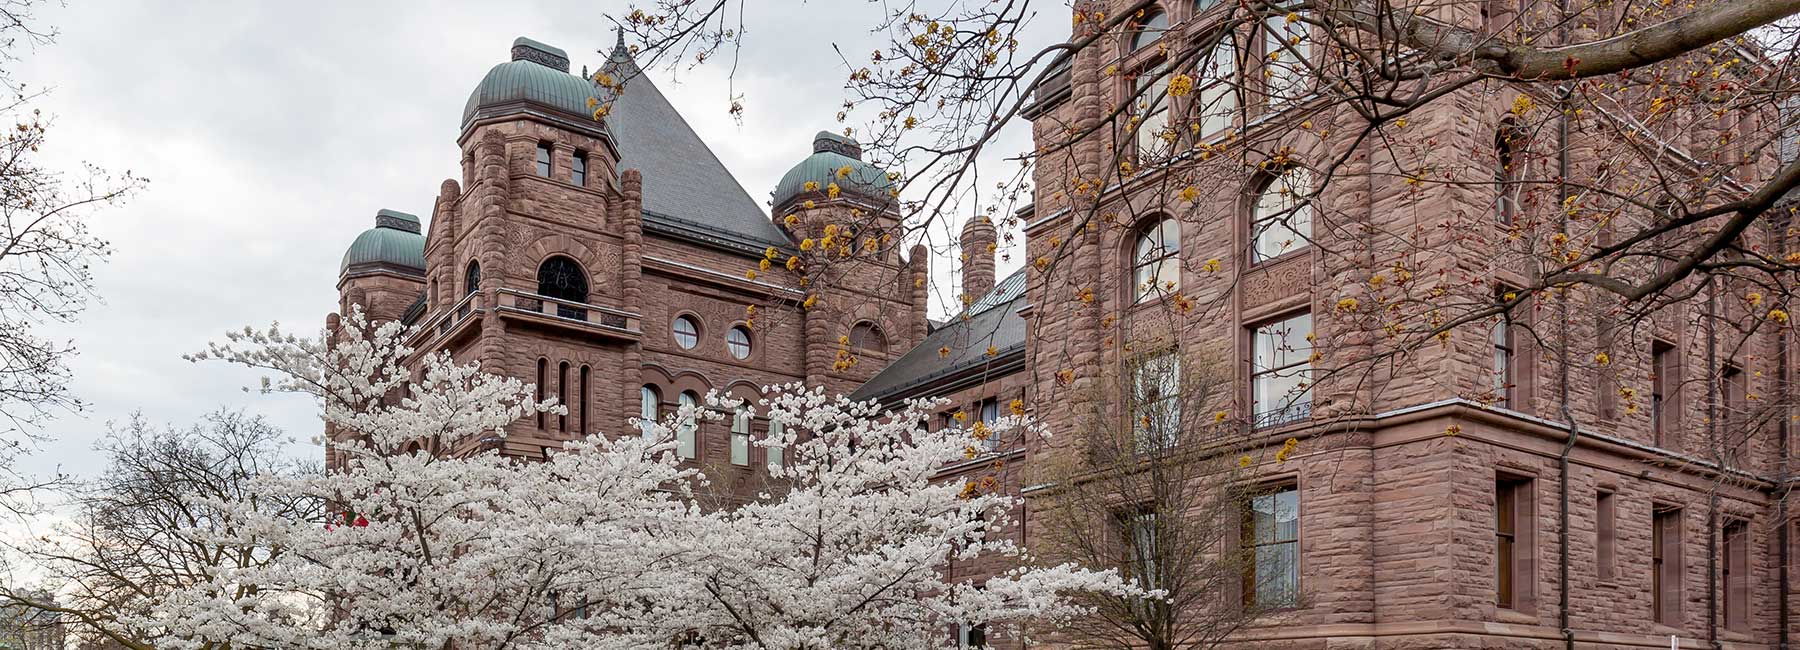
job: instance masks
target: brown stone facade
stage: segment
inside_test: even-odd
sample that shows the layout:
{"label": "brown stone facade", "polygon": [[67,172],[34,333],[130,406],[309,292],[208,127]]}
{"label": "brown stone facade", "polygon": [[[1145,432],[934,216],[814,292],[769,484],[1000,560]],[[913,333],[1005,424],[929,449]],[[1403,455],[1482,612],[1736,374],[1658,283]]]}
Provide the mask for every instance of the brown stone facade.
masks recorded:
{"label": "brown stone facade", "polygon": [[[436,453],[463,453],[489,445],[527,458],[585,432],[629,433],[647,386],[666,413],[684,392],[722,391],[752,400],[763,385],[800,381],[845,393],[883,381],[884,368],[908,367],[909,379],[865,396],[887,400],[936,395],[951,403],[933,429],[1019,401],[1052,431],[1051,441],[1009,440],[945,471],[945,480],[976,480],[1024,465],[1079,433],[1061,403],[1085,394],[1147,350],[1173,348],[1187,366],[1219,362],[1239,389],[1229,409],[1270,452],[1289,438],[1303,441],[1282,463],[1260,453],[1266,481],[1298,486],[1298,606],[1261,620],[1240,634],[1244,648],[1560,648],[1572,640],[1580,648],[1696,647],[1777,648],[1780,620],[1800,634],[1781,564],[1800,553],[1779,544],[1800,534],[1781,507],[1786,425],[1757,433],[1729,464],[1702,452],[1722,427],[1704,425],[1711,409],[1705,380],[1722,365],[1781,359],[1783,373],[1744,372],[1742,391],[1771,396],[1791,359],[1788,330],[1760,333],[1726,353],[1696,325],[1707,306],[1695,299],[1662,307],[1647,327],[1611,333],[1599,299],[1583,295],[1518,311],[1536,339],[1516,346],[1507,396],[1495,401],[1489,324],[1473,324],[1392,364],[1318,381],[1305,411],[1259,412],[1252,367],[1258,327],[1309,314],[1319,369],[1396,351],[1364,312],[1340,307],[1396,262],[1355,232],[1422,232],[1402,263],[1410,275],[1478,277],[1498,287],[1526,282],[1492,251],[1509,243],[1492,222],[1492,197],[1451,183],[1413,187],[1393,161],[1350,155],[1342,173],[1358,179],[1323,191],[1313,244],[1253,257],[1252,211],[1271,174],[1244,158],[1192,159],[1212,184],[1194,200],[1170,192],[1169,172],[1144,172],[1101,191],[1076,193],[1067,182],[1117,168],[1118,151],[1095,140],[1036,166],[1038,193],[1027,217],[1024,290],[1014,305],[1025,329],[1022,350],[990,348],[993,332],[954,333],[972,320],[926,321],[925,249],[897,250],[808,287],[781,266],[802,238],[777,243],[776,265],[751,277],[766,251],[647,224],[646,186],[660,181],[637,170],[606,131],[523,111],[473,120],[462,132],[463,179],[445,181],[428,221],[424,269],[354,268],[340,279],[341,310],[360,303],[381,319],[398,319],[423,294],[414,343],[534,383],[571,404],[569,417],[516,423],[504,440],[461,440]],[[1133,57],[1093,48],[1068,60],[1066,96],[1043,96],[1029,113],[1039,144],[1097,128],[1130,86],[1110,69]],[[1446,164],[1487,149],[1520,90],[1497,85],[1463,92],[1409,116],[1408,134]],[[1350,116],[1314,115],[1306,127],[1267,109],[1252,123],[1233,124],[1242,148],[1306,162],[1331,159],[1352,146]],[[1185,213],[1174,270],[1183,297],[1207,308],[1190,313],[1165,300],[1140,300],[1132,246],[1157,215]],[[960,242],[971,313],[1007,283],[994,277],[992,224],[969,224]],[[746,466],[731,463],[729,419],[701,427],[695,462],[720,468],[728,489],[753,489],[766,456],[754,447]],[[779,217],[810,201],[799,228],[853,220],[880,205],[811,192],[774,206]],[[573,260],[586,275],[586,301],[559,301],[539,293],[539,269],[556,256]],[[1661,409],[1621,401],[1621,386],[1649,393],[1658,376],[1671,383]],[[954,347],[992,350],[987,360],[939,370],[918,359],[960,357]],[[1205,22],[1173,4],[1171,38],[1196,36]],[[1548,351],[1583,360],[1605,351],[1610,362],[1558,368]],[[735,326],[749,331],[750,353],[738,359],[727,336]],[[578,151],[590,160],[585,186],[567,182]],[[1577,171],[1601,154],[1579,142],[1570,148]],[[694,324],[692,348],[678,341],[677,319]],[[551,174],[539,175],[535,156],[548,143]],[[1020,528],[1001,532],[1030,541],[1029,501]],[[838,364],[855,333],[857,365]],[[957,575],[980,575],[1000,567],[957,566]],[[470,263],[480,264],[479,282],[467,287]],[[1086,215],[1113,217],[1076,228]]]}

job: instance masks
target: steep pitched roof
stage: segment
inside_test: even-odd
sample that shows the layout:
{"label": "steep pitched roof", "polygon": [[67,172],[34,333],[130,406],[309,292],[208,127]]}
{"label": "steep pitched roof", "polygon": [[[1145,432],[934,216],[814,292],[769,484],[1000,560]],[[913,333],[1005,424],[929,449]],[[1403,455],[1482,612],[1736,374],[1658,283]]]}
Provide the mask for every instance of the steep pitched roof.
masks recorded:
{"label": "steep pitched roof", "polygon": [[747,192],[635,62],[621,38],[602,70],[625,82],[625,92],[615,100],[607,119],[621,157],[620,168],[638,168],[643,174],[643,204],[648,226],[664,226],[663,232],[680,235],[699,228],[746,246],[789,245],[787,235],[773,224],[757,202]]}
{"label": "steep pitched roof", "polygon": [[[1021,269],[1001,280],[992,290],[973,303],[964,314],[951,318],[948,323],[931,331],[921,343],[893,362],[851,394],[852,399],[901,399],[945,389],[964,380],[991,380],[998,374],[1008,374],[1022,369],[1027,325],[1018,312],[1027,305],[1025,271]],[[947,357],[939,353],[945,347],[951,351]],[[986,354],[990,346],[995,350],[994,356]]]}

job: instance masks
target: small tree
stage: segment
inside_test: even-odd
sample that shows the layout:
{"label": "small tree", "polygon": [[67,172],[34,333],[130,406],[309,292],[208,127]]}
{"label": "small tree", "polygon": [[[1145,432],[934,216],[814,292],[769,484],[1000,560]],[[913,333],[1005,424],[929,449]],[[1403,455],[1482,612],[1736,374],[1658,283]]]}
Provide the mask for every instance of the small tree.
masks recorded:
{"label": "small tree", "polygon": [[[1076,399],[1078,437],[1039,455],[1040,492],[1031,496],[1034,551],[1051,561],[1068,561],[1087,567],[1120,567],[1143,588],[1162,591],[1162,597],[1087,592],[1078,599],[1092,611],[1062,634],[1076,648],[1146,647],[1155,650],[1213,648],[1276,605],[1243,594],[1285,591],[1280,584],[1257,584],[1251,576],[1258,559],[1239,542],[1252,512],[1264,501],[1255,482],[1255,446],[1242,421],[1229,417],[1233,400],[1229,376],[1212,363],[1184,371],[1170,354],[1154,353],[1138,357],[1086,399]],[[1277,594],[1290,605],[1298,593]],[[1289,452],[1276,452],[1283,462]]]}
{"label": "small tree", "polygon": [[318,473],[313,465],[284,454],[287,436],[261,418],[223,410],[208,415],[203,423],[186,428],[158,428],[138,415],[111,431],[96,446],[106,457],[105,469],[94,478],[65,486],[64,492],[75,512],[72,520],[12,547],[60,592],[22,590],[0,584],[0,606],[55,614],[78,639],[128,648],[154,648],[167,631],[140,624],[163,597],[209,581],[216,570],[245,570],[276,559],[270,549],[222,543],[199,543],[181,531],[226,525],[224,513],[206,500],[261,498],[263,509],[299,520],[316,515],[320,504],[310,498],[255,494],[251,485],[260,477],[299,477]]}

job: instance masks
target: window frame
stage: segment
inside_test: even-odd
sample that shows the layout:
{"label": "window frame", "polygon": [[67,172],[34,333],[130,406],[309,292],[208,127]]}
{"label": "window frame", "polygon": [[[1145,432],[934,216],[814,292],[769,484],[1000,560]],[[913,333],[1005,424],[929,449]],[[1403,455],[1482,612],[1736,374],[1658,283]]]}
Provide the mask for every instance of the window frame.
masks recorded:
{"label": "window frame", "polygon": [[[1181,225],[1179,221],[1171,217],[1160,215],[1147,218],[1135,231],[1132,238],[1130,274],[1132,305],[1142,304],[1160,296],[1179,292],[1182,286]],[[1147,286],[1145,276],[1146,271],[1153,273],[1154,283]],[[1173,229],[1173,247],[1169,247],[1170,229]],[[1171,289],[1165,285],[1172,281],[1174,285]],[[1172,272],[1172,279],[1163,276]]]}
{"label": "window frame", "polygon": [[[1301,550],[1301,513],[1298,484],[1289,482],[1266,486],[1251,496],[1244,505],[1240,522],[1240,544],[1245,560],[1241,589],[1243,602],[1246,608],[1255,611],[1292,609],[1299,606]],[[1291,586],[1287,593],[1276,596],[1272,602],[1263,602],[1264,574],[1262,570],[1262,553],[1264,549],[1274,549],[1275,554],[1284,554],[1292,558],[1291,564],[1281,569],[1281,580]],[[1291,536],[1284,534],[1280,527],[1282,495],[1292,495],[1292,525]],[[1266,539],[1256,520],[1259,504],[1266,498],[1269,504],[1269,524]]]}
{"label": "window frame", "polygon": [[1653,444],[1660,448],[1679,451],[1678,440],[1673,440],[1679,426],[1679,406],[1680,364],[1679,345],[1656,337],[1651,342],[1651,411]]}
{"label": "window frame", "polygon": [[659,420],[662,407],[662,394],[660,389],[652,384],[643,384],[640,389],[640,408],[638,416],[640,420],[640,439],[645,442],[654,442],[652,437],[655,433],[653,427],[653,423]]}
{"label": "window frame", "polygon": [[746,405],[740,405],[734,410],[730,434],[730,462],[735,466],[746,468],[750,466],[750,443],[752,424],[754,417],[753,410]]}
{"label": "window frame", "polygon": [[[1252,429],[1277,427],[1302,421],[1311,418],[1314,382],[1311,356],[1315,349],[1311,338],[1315,330],[1313,314],[1310,310],[1301,310],[1267,319],[1250,327],[1249,381]],[[1263,378],[1269,376],[1279,380],[1299,376],[1298,393],[1291,389],[1281,396],[1264,395]],[[1271,342],[1267,349],[1269,357],[1279,359],[1278,365],[1264,365],[1265,339]],[[1306,332],[1297,332],[1303,318]],[[1276,408],[1264,408],[1265,404],[1277,404]]]}
{"label": "window frame", "polygon": [[1653,508],[1651,543],[1652,548],[1651,565],[1651,595],[1652,617],[1656,623],[1672,627],[1681,627],[1682,580],[1685,566],[1683,555],[1683,510],[1678,507],[1660,505]]}
{"label": "window frame", "polygon": [[[740,324],[728,329],[726,335],[726,347],[728,352],[733,358],[741,361],[750,359],[754,352],[754,345],[752,336],[748,328]],[[733,337],[742,337],[741,341]]]}
{"label": "window frame", "polygon": [[1494,558],[1496,582],[1493,601],[1498,608],[1529,613],[1535,609],[1536,582],[1536,519],[1535,488],[1536,476],[1498,471],[1494,475],[1494,505],[1493,516],[1495,541]]}
{"label": "window frame", "polygon": [[[1257,23],[1257,38],[1261,44],[1260,60],[1265,71],[1263,87],[1265,109],[1273,113],[1308,99],[1316,93],[1306,87],[1314,81],[1312,71],[1307,65],[1316,56],[1311,26],[1303,20],[1288,24],[1285,14],[1272,14]],[[1292,80],[1277,90],[1278,79]],[[1300,39],[1297,44],[1286,37],[1298,35]],[[1277,52],[1281,53],[1276,59],[1270,57]],[[1306,89],[1304,93],[1295,92],[1298,89]],[[1303,16],[1308,12],[1294,12]],[[1285,61],[1293,56],[1294,62]],[[1274,38],[1279,33],[1283,38]]]}
{"label": "window frame", "polygon": [[768,423],[766,436],[771,443],[765,447],[765,466],[772,471],[783,469],[785,465],[785,445],[786,425],[778,419],[770,418]]}
{"label": "window frame", "polygon": [[471,259],[465,267],[465,272],[463,278],[465,285],[462,297],[466,297],[478,291],[481,279],[481,267],[478,260]]}
{"label": "window frame", "polygon": [[587,183],[588,162],[588,152],[581,150],[576,150],[571,159],[571,165],[570,182],[577,186],[586,187]]}
{"label": "window frame", "polygon": [[[1278,173],[1262,175],[1252,200],[1248,231],[1250,262],[1252,266],[1266,264],[1312,248],[1313,227],[1317,197],[1312,196],[1314,180],[1311,169],[1299,164],[1281,169]],[[1278,230],[1293,236],[1292,240],[1282,244],[1284,250],[1265,252],[1265,237]],[[1271,199],[1280,203],[1274,207],[1267,206]],[[1293,179],[1300,179],[1302,183],[1296,184]]]}
{"label": "window frame", "polygon": [[[862,353],[880,356],[887,356],[889,348],[888,338],[880,325],[872,320],[863,319],[855,322],[846,335],[849,347]],[[876,345],[870,347],[871,335]]]}
{"label": "window frame", "polygon": [[[1204,141],[1234,128],[1239,110],[1243,103],[1240,95],[1242,62],[1238,54],[1239,48],[1230,31],[1216,32],[1203,39],[1216,35],[1220,36],[1208,52],[1196,59],[1194,73],[1195,85],[1186,112],[1192,128],[1192,135],[1196,141]],[[1222,76],[1219,63],[1222,54],[1226,65]],[[1212,100],[1207,98],[1218,93]]]}
{"label": "window frame", "polygon": [[[681,423],[677,428],[676,436],[677,442],[677,457],[683,460],[689,460],[698,459],[700,450],[699,441],[699,430],[700,420],[696,418],[692,421]],[[678,394],[678,407],[691,406],[700,408],[700,399],[697,393],[691,390],[685,390]]]}
{"label": "window frame", "polygon": [[1132,379],[1127,403],[1131,409],[1131,426],[1133,434],[1133,449],[1138,454],[1152,454],[1163,453],[1177,448],[1181,443],[1182,405],[1180,399],[1182,392],[1182,360],[1179,347],[1169,347],[1139,355],[1131,360],[1129,370]]}
{"label": "window frame", "polygon": [[539,141],[536,146],[534,161],[534,170],[537,176],[548,179],[552,177],[553,172],[554,148],[549,141]]}
{"label": "window frame", "polygon": [[[672,341],[680,348],[684,350],[692,350],[698,347],[702,331],[698,319],[687,313],[677,315],[671,322],[671,333]],[[685,323],[691,332],[682,332],[681,327]]]}
{"label": "window frame", "polygon": [[1494,209],[1496,222],[1504,226],[1514,226],[1522,212],[1522,184],[1529,165],[1524,137],[1514,121],[1507,119],[1502,121],[1496,132],[1493,150],[1496,156],[1494,171],[1495,201]]}

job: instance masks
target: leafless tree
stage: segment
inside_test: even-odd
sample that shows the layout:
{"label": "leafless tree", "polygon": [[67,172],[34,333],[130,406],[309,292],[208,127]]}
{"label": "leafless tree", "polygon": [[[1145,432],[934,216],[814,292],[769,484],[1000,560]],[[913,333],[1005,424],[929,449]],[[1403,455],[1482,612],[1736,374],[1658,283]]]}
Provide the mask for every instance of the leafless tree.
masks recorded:
{"label": "leafless tree", "polygon": [[93,479],[73,484],[66,490],[73,515],[70,521],[8,545],[28,575],[40,575],[44,587],[60,595],[60,600],[46,601],[38,591],[0,584],[0,604],[58,613],[77,637],[139,650],[158,647],[158,630],[133,628],[129,620],[152,597],[209,580],[209,572],[219,566],[252,566],[272,560],[271,550],[213,543],[187,533],[223,522],[206,500],[262,499],[272,512],[286,512],[297,518],[319,518],[324,504],[309,499],[267,504],[268,495],[254,492],[251,483],[259,477],[298,475],[319,470],[316,463],[293,457],[284,449],[292,440],[260,417],[222,409],[207,416],[203,423],[186,428],[158,428],[138,415],[114,429],[97,444],[107,464]]}
{"label": "leafless tree", "polygon": [[[1105,393],[1073,401],[1078,426],[1029,470],[1033,552],[1051,560],[1118,569],[1147,586],[1165,591],[1163,598],[1145,599],[1097,595],[1089,598],[1093,613],[1080,623],[1052,634],[1079,648],[1141,647],[1168,650],[1220,647],[1228,636],[1272,610],[1299,605],[1298,583],[1287,580],[1296,566],[1277,540],[1280,521],[1292,522],[1296,514],[1258,475],[1266,461],[1285,464],[1294,447],[1259,448],[1241,420],[1225,416],[1230,407],[1231,379],[1216,367],[1168,368],[1169,358],[1154,348],[1106,383]],[[1272,541],[1267,547],[1256,544],[1259,535]]]}

